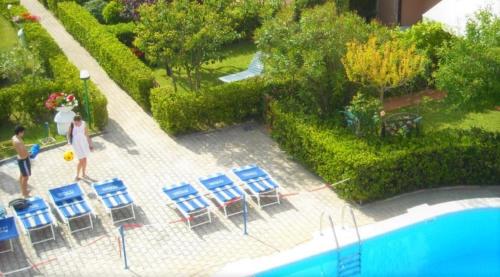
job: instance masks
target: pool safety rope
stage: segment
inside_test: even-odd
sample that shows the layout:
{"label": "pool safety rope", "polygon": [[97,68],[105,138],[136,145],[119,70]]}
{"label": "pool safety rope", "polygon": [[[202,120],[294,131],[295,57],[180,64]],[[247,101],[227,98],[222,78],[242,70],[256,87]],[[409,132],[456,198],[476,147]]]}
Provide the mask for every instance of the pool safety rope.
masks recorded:
{"label": "pool safety rope", "polygon": [[50,258],[36,263],[32,263],[28,258],[26,262],[30,265],[24,267],[7,272],[0,272],[0,277],[2,277],[7,276],[26,271],[33,269],[37,271],[42,267],[50,263],[61,259],[67,256],[74,255],[75,252],[80,251],[91,245],[92,245],[101,240],[107,237],[107,235],[102,235],[88,243],[84,245],[80,248],[70,252],[63,254],[59,255],[56,257]]}
{"label": "pool safety rope", "polygon": [[[124,265],[125,269],[128,269],[128,263],[126,255],[125,236],[125,231],[138,228],[149,227],[166,227],[171,224],[179,223],[194,220],[190,217],[171,221],[167,225],[157,224],[146,224],[130,223],[122,224],[118,229],[119,236],[116,237],[119,251],[119,256],[124,259]],[[7,272],[0,272],[0,277],[2,277],[29,270],[33,269],[37,270],[45,265],[62,258],[67,255],[75,253],[72,251],[67,254],[60,255],[56,258],[52,258],[33,264],[28,259],[29,266]],[[248,210],[247,205],[251,204],[246,202],[246,192],[243,195],[243,219],[244,223],[243,234],[248,236],[247,224]],[[308,192],[314,192],[346,182],[350,180],[350,178],[348,178],[335,183],[323,185],[306,191]],[[279,198],[285,198],[302,194],[301,192],[291,192],[287,193],[279,193]],[[108,236],[103,235],[83,246],[81,249],[96,243]],[[229,206],[241,200],[240,196],[239,197],[227,202],[222,206]],[[276,195],[262,195],[259,197],[276,197]],[[203,195],[206,196],[210,196],[209,191]],[[175,203],[169,203],[166,205],[170,206]],[[239,184],[240,187],[244,187],[244,184]],[[81,251],[78,249],[74,251]]]}

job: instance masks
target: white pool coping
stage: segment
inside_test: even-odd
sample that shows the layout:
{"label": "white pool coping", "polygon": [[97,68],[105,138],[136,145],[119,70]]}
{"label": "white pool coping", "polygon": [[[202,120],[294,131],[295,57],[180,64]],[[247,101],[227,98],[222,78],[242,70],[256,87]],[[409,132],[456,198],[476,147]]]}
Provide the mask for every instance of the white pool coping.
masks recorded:
{"label": "white pool coping", "polygon": [[[244,259],[227,265],[220,271],[213,276],[249,276],[291,263],[332,250],[336,249],[334,239],[329,224],[324,224],[322,235],[318,232],[314,235],[312,240],[286,251],[267,256],[251,259]],[[424,221],[431,220],[436,217],[450,213],[479,208],[500,208],[500,198],[476,198],[472,199],[460,200],[431,205],[425,204],[408,209],[404,214],[371,224],[359,227],[360,238],[364,240]],[[339,246],[342,247],[357,242],[356,232],[353,228],[349,229],[343,229],[337,226],[335,227],[339,241]]]}

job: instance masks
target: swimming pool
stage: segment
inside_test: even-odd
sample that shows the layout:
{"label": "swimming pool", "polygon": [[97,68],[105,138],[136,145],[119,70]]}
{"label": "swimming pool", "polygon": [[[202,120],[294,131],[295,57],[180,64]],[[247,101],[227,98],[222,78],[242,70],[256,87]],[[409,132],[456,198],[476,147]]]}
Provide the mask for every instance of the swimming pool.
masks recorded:
{"label": "swimming pool", "polygon": [[[479,208],[446,214],[362,241],[361,252],[361,275],[352,276],[458,276],[500,276],[500,208]],[[280,276],[337,276],[337,250],[332,250],[327,252],[256,274],[257,277]],[[358,246],[354,244],[340,248],[340,255],[344,257],[356,251]],[[333,247],[336,243],[332,241]]]}

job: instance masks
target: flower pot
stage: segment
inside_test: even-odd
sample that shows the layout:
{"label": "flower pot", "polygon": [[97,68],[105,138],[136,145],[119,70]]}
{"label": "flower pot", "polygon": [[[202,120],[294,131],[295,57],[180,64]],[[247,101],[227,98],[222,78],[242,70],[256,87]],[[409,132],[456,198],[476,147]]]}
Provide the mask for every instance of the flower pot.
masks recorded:
{"label": "flower pot", "polygon": [[66,135],[69,129],[70,125],[73,120],[73,119],[76,114],[71,110],[75,107],[73,106],[61,106],[56,108],[57,112],[55,116],[54,121],[57,125],[57,131],[59,135]]}

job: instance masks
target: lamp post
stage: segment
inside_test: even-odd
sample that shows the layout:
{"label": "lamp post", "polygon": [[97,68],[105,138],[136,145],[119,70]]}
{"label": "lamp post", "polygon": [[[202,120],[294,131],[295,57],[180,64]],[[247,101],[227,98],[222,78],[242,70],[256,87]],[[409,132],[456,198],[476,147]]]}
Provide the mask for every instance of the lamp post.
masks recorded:
{"label": "lamp post", "polygon": [[91,114],[90,112],[91,110],[88,92],[88,80],[90,79],[90,75],[88,71],[86,70],[81,70],[80,73],[80,78],[83,82],[83,90],[84,88],[83,94],[83,98],[85,114],[85,119],[88,123],[91,128],[92,121]]}

